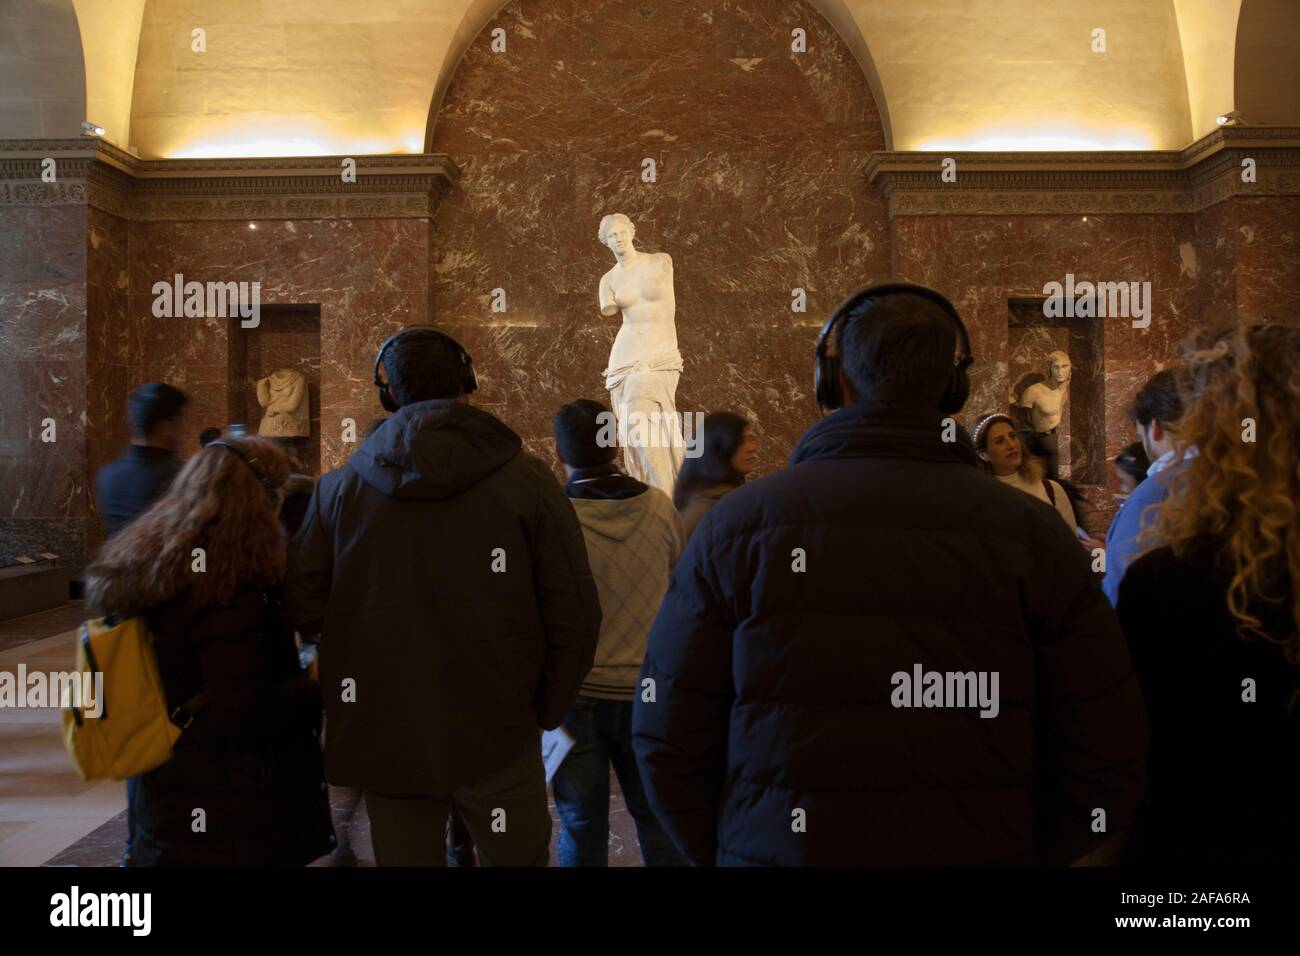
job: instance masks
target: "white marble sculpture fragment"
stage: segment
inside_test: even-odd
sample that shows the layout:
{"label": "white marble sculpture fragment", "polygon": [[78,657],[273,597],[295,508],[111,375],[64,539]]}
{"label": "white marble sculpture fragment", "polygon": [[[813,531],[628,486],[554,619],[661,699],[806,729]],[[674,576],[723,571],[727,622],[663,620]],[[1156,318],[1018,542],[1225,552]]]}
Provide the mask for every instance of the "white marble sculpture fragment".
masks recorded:
{"label": "white marble sculpture fragment", "polygon": [[298,371],[286,368],[278,370],[257,382],[257,400],[265,410],[259,429],[259,435],[270,437],[308,437],[310,433],[309,389],[305,377]]}
{"label": "white marble sculpture fragment", "polygon": [[672,257],[665,253],[643,253],[634,248],[634,226],[626,215],[617,213],[602,217],[597,236],[613,253],[616,264],[599,280],[599,305],[602,316],[622,315],[622,323],[613,345],[604,374],[624,451],[625,470],[630,475],[671,495],[684,455],[684,443],[674,397],[683,364],[677,345]]}
{"label": "white marble sculpture fragment", "polygon": [[1032,384],[1024,390],[1016,404],[1028,410],[1029,421],[1034,431],[1042,433],[1054,432],[1062,420],[1072,368],[1068,354],[1058,350],[1048,355],[1048,374],[1045,381]]}

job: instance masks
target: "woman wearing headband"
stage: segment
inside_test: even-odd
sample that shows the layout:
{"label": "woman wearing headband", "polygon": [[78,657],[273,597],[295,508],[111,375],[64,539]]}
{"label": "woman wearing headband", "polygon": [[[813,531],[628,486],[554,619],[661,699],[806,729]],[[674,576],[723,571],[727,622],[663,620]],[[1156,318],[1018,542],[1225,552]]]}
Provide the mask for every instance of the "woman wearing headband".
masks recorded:
{"label": "woman wearing headband", "polygon": [[975,427],[972,434],[978,456],[987,471],[1004,483],[1033,496],[1054,507],[1071,531],[1077,534],[1078,526],[1066,492],[1058,482],[1044,477],[1041,467],[1024,451],[1012,419],[1003,413],[984,416]]}

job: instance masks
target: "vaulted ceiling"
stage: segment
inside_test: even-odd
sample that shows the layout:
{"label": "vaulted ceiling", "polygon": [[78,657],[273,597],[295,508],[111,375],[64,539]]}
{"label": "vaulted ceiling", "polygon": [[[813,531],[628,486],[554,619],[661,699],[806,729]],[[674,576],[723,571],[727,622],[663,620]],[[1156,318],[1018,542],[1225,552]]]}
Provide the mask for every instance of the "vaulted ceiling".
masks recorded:
{"label": "vaulted ceiling", "polygon": [[[148,157],[352,154],[420,151],[425,147],[443,94],[465,50],[503,6],[500,0],[0,0],[0,138],[76,136],[83,118],[105,126],[108,140]],[[1235,108],[1252,124],[1300,125],[1300,1],[1278,0],[805,0],[806,16],[824,16],[845,40],[871,84],[893,149],[1179,149],[1214,128],[1215,117]],[[1105,52],[1093,51],[1097,29],[1105,30]],[[197,29],[202,29],[206,52],[192,50]]]}

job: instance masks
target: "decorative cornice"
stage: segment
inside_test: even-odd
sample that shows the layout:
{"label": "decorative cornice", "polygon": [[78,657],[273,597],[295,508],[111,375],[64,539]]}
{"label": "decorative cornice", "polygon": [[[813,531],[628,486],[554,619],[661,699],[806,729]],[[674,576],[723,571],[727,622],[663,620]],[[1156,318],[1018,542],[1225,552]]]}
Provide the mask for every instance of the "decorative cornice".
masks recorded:
{"label": "decorative cornice", "polygon": [[[930,152],[876,152],[867,161],[866,175],[886,196],[891,217],[922,215],[1132,214],[1194,212],[1236,196],[1300,195],[1300,127],[1224,127],[1216,130],[1181,151],[1034,153]],[[955,182],[942,181],[942,161],[955,159]],[[1242,160],[1254,159],[1255,182],[1242,181]]]}
{"label": "decorative cornice", "polygon": [[[460,169],[444,154],[404,154],[356,156],[356,182],[344,182],[342,175],[344,157],[316,157],[162,160],[142,160],[103,140],[0,140],[0,205],[33,205],[86,203],[127,219],[147,221],[162,220],[362,218],[428,218],[458,178]],[[56,159],[57,181],[47,184],[40,179],[45,158]]]}

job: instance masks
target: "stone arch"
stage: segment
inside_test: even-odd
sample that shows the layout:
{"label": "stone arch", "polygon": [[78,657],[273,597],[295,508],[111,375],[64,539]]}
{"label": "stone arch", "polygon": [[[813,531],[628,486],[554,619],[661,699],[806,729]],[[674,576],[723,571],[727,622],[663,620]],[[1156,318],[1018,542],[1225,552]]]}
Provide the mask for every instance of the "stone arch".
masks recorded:
{"label": "stone arch", "polygon": [[80,124],[86,117],[86,74],[76,11],[72,0],[10,0],[0,18],[0,81],[6,102],[0,114],[0,139],[40,139],[77,137],[81,132]]}
{"label": "stone arch", "polygon": [[[471,45],[482,32],[513,0],[469,0],[435,82],[425,134],[425,152],[430,151],[439,114],[449,86]],[[866,39],[853,17],[847,0],[804,0],[829,23],[851,52],[871,88],[882,126],[885,150],[894,148],[889,111],[879,73]]]}
{"label": "stone arch", "polygon": [[1236,43],[1233,70],[1233,97],[1235,107],[1250,125],[1292,126],[1300,124],[1300,100],[1295,92],[1300,89],[1300,4],[1290,0],[1243,0],[1237,22]]}

